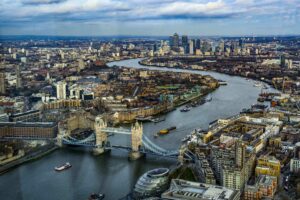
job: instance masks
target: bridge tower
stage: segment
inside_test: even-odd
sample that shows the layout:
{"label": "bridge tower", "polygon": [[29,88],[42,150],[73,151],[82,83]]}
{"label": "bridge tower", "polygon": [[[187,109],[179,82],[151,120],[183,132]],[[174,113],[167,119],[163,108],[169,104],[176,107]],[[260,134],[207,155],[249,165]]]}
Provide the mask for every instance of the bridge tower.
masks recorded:
{"label": "bridge tower", "polygon": [[184,163],[184,156],[186,149],[186,147],[185,146],[181,146],[179,150],[178,161],[181,165],[182,164]]}
{"label": "bridge tower", "polygon": [[59,122],[58,125],[58,132],[56,138],[56,145],[60,147],[64,146],[63,145],[63,138],[68,135],[70,135],[70,131],[67,131],[64,126],[62,122]]}
{"label": "bridge tower", "polygon": [[142,155],[139,151],[142,146],[142,145],[143,127],[141,123],[140,125],[137,121],[131,128],[131,143],[132,151],[130,152],[129,157],[131,160],[135,160],[141,157]]}
{"label": "bridge tower", "polygon": [[104,153],[105,149],[105,146],[107,142],[107,135],[106,133],[102,131],[102,129],[107,127],[107,122],[103,120],[104,119],[100,116],[97,116],[95,120],[94,127],[95,134],[96,138],[96,147],[94,149],[94,154],[96,154],[96,155]]}

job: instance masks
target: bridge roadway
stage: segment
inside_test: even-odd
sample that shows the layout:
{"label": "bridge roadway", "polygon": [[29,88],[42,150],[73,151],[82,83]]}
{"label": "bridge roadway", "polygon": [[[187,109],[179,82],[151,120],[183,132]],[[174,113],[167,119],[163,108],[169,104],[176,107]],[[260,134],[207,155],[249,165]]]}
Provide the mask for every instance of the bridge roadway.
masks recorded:
{"label": "bridge roadway", "polygon": [[100,130],[107,133],[111,133],[122,134],[131,135],[131,130],[123,128],[117,128],[105,127],[107,128],[103,128]]}
{"label": "bridge roadway", "polygon": [[[151,154],[159,156],[168,157],[176,157],[176,159],[178,155],[178,151],[174,150],[166,150],[153,143],[148,137],[144,136],[143,135],[142,142],[143,146],[144,147],[140,148],[139,152],[147,154]],[[96,139],[94,134],[93,134],[83,140],[78,140],[69,136],[63,138],[63,144],[79,146],[90,147],[96,148],[97,147],[96,143]],[[119,145],[108,145],[104,148],[107,150],[115,149],[131,151],[132,149],[131,147]]]}
{"label": "bridge roadway", "polygon": [[[142,143],[144,145],[140,148],[139,152],[147,154],[151,154],[159,156],[168,157],[176,157],[177,159],[178,154],[179,154],[177,150],[167,150],[153,143],[149,138],[144,135],[142,137]],[[96,142],[96,138],[95,133],[93,133],[86,138],[81,140],[79,140],[69,135],[62,138],[62,143],[68,145],[80,146],[93,148],[97,148]],[[18,137],[4,137],[0,138],[0,141],[21,140],[42,140],[57,141],[57,138],[49,138],[35,137],[22,136]],[[106,127],[108,128],[103,128],[102,131],[107,133],[110,134],[120,134],[131,135],[131,130],[122,128],[116,128]],[[108,145],[104,148],[108,150],[113,149],[120,149],[130,151],[132,150],[132,148],[127,146],[117,145]]]}

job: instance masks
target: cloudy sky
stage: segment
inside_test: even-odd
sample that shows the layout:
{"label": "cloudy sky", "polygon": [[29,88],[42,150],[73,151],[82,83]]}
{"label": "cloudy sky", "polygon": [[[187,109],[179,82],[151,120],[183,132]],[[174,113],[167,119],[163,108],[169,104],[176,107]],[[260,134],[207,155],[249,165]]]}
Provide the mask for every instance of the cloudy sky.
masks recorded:
{"label": "cloudy sky", "polygon": [[197,35],[271,35],[300,34],[300,0],[65,0],[0,0],[0,35],[7,35],[15,34],[44,35],[157,35],[169,35],[175,32],[180,34]]}

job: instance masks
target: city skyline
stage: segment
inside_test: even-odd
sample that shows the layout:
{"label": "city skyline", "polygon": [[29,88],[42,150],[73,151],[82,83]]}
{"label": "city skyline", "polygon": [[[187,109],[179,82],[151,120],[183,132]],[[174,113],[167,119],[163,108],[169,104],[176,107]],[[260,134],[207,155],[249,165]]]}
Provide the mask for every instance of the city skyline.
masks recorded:
{"label": "city skyline", "polygon": [[293,0],[284,1],[274,0],[265,0],[261,1],[247,0],[201,0],[197,1],[193,0],[184,0],[180,1],[170,0],[147,0],[142,2],[135,0],[122,1],[118,0],[107,0],[103,1],[93,0],[84,1],[78,0],[74,1],[66,0],[32,0],[12,1],[4,0],[1,5],[0,35],[48,35],[77,36],[130,35],[156,36],[169,35],[175,32],[188,35],[215,36],[274,35],[296,35],[300,34],[300,27],[296,25],[300,20],[300,15],[299,11],[300,5],[299,1]]}

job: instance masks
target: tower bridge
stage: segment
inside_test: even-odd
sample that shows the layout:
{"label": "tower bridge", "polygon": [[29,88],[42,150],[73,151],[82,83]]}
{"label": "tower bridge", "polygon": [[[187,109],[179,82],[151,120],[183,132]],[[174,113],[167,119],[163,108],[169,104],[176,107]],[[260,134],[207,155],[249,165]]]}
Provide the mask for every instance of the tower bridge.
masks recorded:
{"label": "tower bridge", "polygon": [[[94,148],[94,152],[97,154],[101,154],[108,150],[116,149],[130,151],[129,155],[131,159],[135,159],[139,158],[143,154],[149,154],[166,157],[177,158],[178,154],[178,151],[172,151],[164,149],[153,143],[147,136],[143,135],[143,125],[137,122],[131,126],[131,129],[120,128],[108,127],[107,122],[100,117],[96,117],[94,125],[94,133],[88,137],[82,140],[78,140],[74,138],[69,135],[66,135],[61,138],[62,144],[66,144],[80,146],[90,147]],[[111,145],[108,139],[109,134],[122,134],[131,136],[131,146]]]}
{"label": "tower bridge", "polygon": [[[150,140],[147,136],[143,135],[143,125],[137,122],[132,125],[130,129],[109,127],[108,128],[107,123],[102,117],[98,116],[93,120],[89,120],[88,123],[84,124],[85,126],[94,130],[94,132],[87,137],[83,139],[73,138],[69,129],[73,127],[68,124],[67,129],[63,129],[59,134],[53,134],[47,135],[44,130],[37,129],[38,132],[35,134],[17,134],[11,135],[7,134],[0,137],[0,141],[21,140],[46,140],[53,141],[60,145],[66,144],[67,145],[72,145],[93,148],[95,154],[101,154],[106,151],[115,149],[120,150],[128,151],[131,159],[137,159],[143,155],[143,154],[147,154],[165,157],[173,158],[177,158],[183,155],[186,159],[186,157],[182,151],[172,150],[167,150],[157,145]],[[127,135],[131,137],[131,145],[129,146],[111,144],[108,139],[111,134],[121,135]],[[57,129],[57,125],[53,125],[56,131]],[[49,128],[53,128],[52,126]]]}

